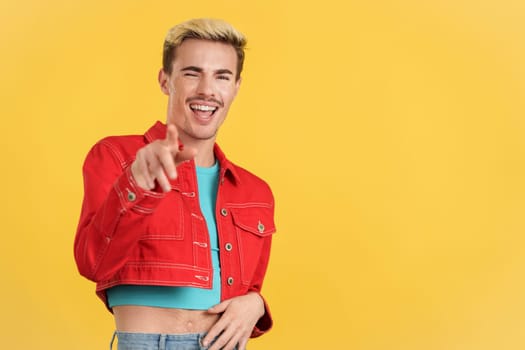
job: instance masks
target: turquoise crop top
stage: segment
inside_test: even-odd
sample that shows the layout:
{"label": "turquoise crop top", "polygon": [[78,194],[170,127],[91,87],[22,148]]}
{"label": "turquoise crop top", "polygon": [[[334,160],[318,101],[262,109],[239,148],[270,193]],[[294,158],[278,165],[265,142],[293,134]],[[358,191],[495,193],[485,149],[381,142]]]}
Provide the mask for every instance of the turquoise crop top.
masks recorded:
{"label": "turquoise crop top", "polygon": [[202,213],[206,221],[210,239],[211,252],[213,269],[213,280],[212,289],[206,289],[191,287],[142,286],[134,285],[121,285],[113,287],[107,290],[108,303],[110,307],[122,305],[136,305],[169,308],[175,308],[201,310],[205,310],[219,303],[220,303],[221,290],[219,248],[215,216],[215,206],[218,187],[219,169],[219,165],[217,161],[211,168],[196,167],[198,184],[199,200]]}

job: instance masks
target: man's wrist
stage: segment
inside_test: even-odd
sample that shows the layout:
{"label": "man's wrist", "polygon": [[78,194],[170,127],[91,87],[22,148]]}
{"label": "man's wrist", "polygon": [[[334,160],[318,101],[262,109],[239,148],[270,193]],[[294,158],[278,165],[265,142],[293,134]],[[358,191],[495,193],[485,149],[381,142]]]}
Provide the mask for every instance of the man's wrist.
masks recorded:
{"label": "man's wrist", "polygon": [[260,310],[259,314],[259,318],[263,316],[265,314],[265,310],[264,301],[262,297],[259,293],[252,291],[250,292],[248,292],[247,295],[249,295],[253,297],[255,301],[256,299],[259,306],[258,307],[259,311]]}

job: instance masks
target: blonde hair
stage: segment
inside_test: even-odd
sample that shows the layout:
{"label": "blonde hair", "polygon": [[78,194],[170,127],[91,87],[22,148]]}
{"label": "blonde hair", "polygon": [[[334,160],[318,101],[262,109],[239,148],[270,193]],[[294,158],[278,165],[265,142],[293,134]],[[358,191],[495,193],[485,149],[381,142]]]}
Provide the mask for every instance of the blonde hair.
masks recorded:
{"label": "blonde hair", "polygon": [[243,34],[238,31],[231,25],[225,21],[217,19],[200,18],[202,19],[193,19],[179,24],[171,28],[166,35],[163,47],[163,71],[170,75],[172,71],[172,63],[175,58],[176,52],[176,48],[181,45],[184,40],[189,39],[197,39],[215,41],[231,45],[235,50],[237,54],[237,66],[236,79],[239,79],[243,67],[244,57],[244,49],[246,45],[246,39]]}

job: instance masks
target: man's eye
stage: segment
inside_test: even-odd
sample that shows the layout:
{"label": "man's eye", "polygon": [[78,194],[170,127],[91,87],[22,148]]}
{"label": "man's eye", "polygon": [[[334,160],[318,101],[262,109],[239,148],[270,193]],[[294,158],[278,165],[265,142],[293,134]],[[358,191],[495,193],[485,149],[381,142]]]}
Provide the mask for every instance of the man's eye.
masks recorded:
{"label": "man's eye", "polygon": [[197,77],[197,74],[195,73],[185,73],[184,75],[186,76]]}
{"label": "man's eye", "polygon": [[230,77],[229,76],[225,76],[221,75],[222,76],[218,76],[218,79],[225,80],[230,80]]}

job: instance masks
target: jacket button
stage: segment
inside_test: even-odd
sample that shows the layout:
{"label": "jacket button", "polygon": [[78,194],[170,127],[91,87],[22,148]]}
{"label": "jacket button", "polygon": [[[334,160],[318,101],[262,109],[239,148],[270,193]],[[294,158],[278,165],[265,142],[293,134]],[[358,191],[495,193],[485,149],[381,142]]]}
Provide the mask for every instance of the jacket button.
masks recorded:
{"label": "jacket button", "polygon": [[225,246],[226,251],[231,251],[232,249],[232,244],[230,243],[226,243]]}
{"label": "jacket button", "polygon": [[227,216],[228,214],[228,213],[227,209],[223,208],[222,207],[221,212],[220,210],[222,216]]}
{"label": "jacket button", "polygon": [[263,233],[265,229],[265,226],[259,221],[257,228],[258,228],[259,233]]}
{"label": "jacket button", "polygon": [[230,277],[227,279],[227,283],[229,286],[233,285],[234,281],[233,277]]}
{"label": "jacket button", "polygon": [[128,190],[128,192],[127,197],[128,201],[132,202],[136,200],[136,195],[135,193]]}

